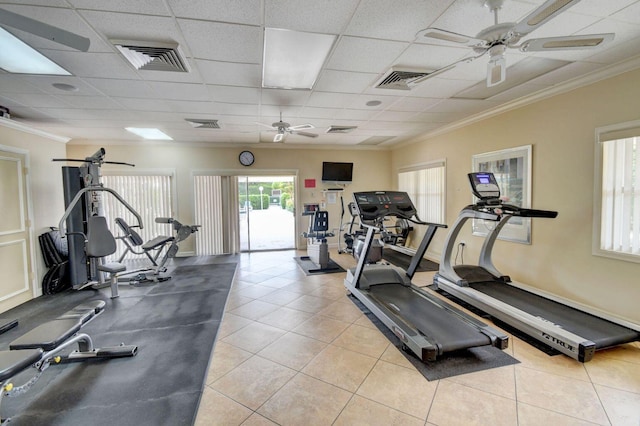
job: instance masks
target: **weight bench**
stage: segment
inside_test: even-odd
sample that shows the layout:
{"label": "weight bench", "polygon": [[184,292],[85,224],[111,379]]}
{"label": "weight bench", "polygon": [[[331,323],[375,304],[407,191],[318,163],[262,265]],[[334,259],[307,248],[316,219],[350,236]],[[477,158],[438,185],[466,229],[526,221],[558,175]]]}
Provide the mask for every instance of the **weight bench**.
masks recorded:
{"label": "weight bench", "polygon": [[[11,397],[25,393],[37,381],[40,376],[52,363],[57,364],[65,362],[84,361],[89,359],[131,357],[137,354],[138,347],[130,344],[104,348],[94,348],[93,342],[90,336],[80,332],[83,326],[103,312],[106,305],[104,301],[91,301],[79,305],[55,319],[40,325],[10,343],[10,350],[0,350],[0,405],[4,396]],[[12,383],[12,378],[30,367],[35,368],[36,372],[32,378],[22,385],[16,386]],[[79,348],[65,355],[61,353],[76,343]],[[8,419],[1,419],[3,425]]]}

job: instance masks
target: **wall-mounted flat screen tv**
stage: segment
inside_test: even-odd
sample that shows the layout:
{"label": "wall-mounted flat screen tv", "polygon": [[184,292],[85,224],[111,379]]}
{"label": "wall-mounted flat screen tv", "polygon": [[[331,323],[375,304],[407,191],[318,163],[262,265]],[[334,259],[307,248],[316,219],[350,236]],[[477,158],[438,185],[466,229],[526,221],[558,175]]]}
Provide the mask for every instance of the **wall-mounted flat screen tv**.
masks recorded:
{"label": "wall-mounted flat screen tv", "polygon": [[352,182],[353,163],[335,162],[323,162],[322,173],[322,182],[348,183]]}

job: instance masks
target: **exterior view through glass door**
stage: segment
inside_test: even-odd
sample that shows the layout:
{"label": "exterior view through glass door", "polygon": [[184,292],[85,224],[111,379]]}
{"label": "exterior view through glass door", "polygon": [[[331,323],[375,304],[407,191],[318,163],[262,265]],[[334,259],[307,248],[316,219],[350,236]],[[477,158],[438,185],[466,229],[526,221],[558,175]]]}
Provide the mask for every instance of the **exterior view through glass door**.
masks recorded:
{"label": "exterior view through glass door", "polygon": [[294,196],[295,180],[294,176],[238,176],[239,225],[240,231],[240,251],[252,251],[290,249],[295,249],[295,235]]}

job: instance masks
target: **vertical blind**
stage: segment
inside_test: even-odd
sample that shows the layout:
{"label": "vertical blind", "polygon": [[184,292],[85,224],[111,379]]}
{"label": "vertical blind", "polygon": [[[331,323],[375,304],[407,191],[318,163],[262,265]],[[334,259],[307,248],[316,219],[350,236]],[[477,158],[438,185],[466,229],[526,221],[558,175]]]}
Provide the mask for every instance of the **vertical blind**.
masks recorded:
{"label": "vertical blind", "polygon": [[417,168],[405,171],[401,170],[398,175],[398,181],[399,189],[408,193],[416,208],[420,217],[424,221],[438,223],[443,223],[445,219],[445,166],[444,162],[436,162]]}
{"label": "vertical blind", "polygon": [[602,199],[600,249],[636,255],[640,255],[640,137],[628,137],[623,139],[609,140],[603,143]]}
{"label": "vertical blind", "polygon": [[[113,189],[139,213],[143,222],[143,229],[134,228],[141,236],[145,242],[159,235],[172,235],[172,227],[168,224],[159,224],[154,222],[157,217],[172,217],[171,175],[104,175],[102,179],[104,186]],[[131,226],[138,225],[134,216],[114,197],[107,193],[101,193],[103,203],[104,213],[114,235],[121,235],[122,231],[115,225],[115,218],[121,217]],[[109,257],[108,261],[117,260],[125,250],[124,244],[118,244],[118,248],[115,254]],[[129,253],[124,259],[134,259],[139,256]]]}
{"label": "vertical blind", "polygon": [[202,226],[196,236],[196,255],[235,254],[240,251],[239,219],[238,177],[232,176],[198,175],[194,177],[195,222]]}

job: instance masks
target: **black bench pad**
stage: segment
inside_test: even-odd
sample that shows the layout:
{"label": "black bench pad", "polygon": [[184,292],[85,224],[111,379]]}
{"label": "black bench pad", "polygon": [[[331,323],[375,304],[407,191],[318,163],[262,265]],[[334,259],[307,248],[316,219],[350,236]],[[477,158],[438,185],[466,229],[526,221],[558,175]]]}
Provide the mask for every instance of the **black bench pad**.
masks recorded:
{"label": "black bench pad", "polygon": [[175,238],[171,236],[158,236],[153,239],[147,242],[140,247],[145,250],[149,250],[154,249],[165,244],[174,240]]}
{"label": "black bench pad", "polygon": [[28,349],[30,350],[12,351],[0,351],[0,383],[14,376],[26,368],[38,361],[39,361],[43,352],[42,349]]}

